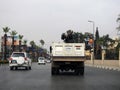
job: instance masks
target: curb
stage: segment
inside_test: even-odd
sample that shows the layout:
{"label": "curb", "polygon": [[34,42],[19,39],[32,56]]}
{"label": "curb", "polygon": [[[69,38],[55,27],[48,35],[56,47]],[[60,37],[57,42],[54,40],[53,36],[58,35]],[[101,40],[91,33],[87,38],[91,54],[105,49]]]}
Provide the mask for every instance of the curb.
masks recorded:
{"label": "curb", "polygon": [[113,70],[120,71],[120,67],[116,67],[108,66],[103,66],[97,65],[85,64],[85,66],[87,66],[99,68],[109,70]]}

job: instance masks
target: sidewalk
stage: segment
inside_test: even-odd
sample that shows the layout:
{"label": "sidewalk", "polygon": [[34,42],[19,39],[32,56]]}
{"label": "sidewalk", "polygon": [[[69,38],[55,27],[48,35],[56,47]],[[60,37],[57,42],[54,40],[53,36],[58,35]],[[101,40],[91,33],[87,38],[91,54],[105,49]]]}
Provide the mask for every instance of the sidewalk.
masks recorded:
{"label": "sidewalk", "polygon": [[99,68],[103,69],[112,70],[120,71],[120,67],[110,66],[98,65],[86,64],[84,65],[87,66]]}

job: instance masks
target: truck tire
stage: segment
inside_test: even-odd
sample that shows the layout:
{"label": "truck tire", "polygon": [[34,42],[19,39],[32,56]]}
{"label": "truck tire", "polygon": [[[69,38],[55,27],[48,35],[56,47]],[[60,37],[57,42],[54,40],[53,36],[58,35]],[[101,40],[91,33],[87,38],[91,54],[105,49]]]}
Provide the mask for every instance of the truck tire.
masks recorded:
{"label": "truck tire", "polygon": [[53,68],[52,66],[51,70],[51,74],[54,75],[60,74],[59,73],[59,68]]}
{"label": "truck tire", "polygon": [[10,70],[13,70],[13,67],[10,67]]}
{"label": "truck tire", "polygon": [[56,68],[56,73],[58,76],[59,72],[59,68]]}
{"label": "truck tire", "polygon": [[15,67],[15,70],[19,69],[17,68],[19,67]]}
{"label": "truck tire", "polygon": [[55,70],[52,66],[51,70],[51,74],[54,75],[55,75]]}
{"label": "truck tire", "polygon": [[84,75],[84,66],[80,71],[80,75]]}
{"label": "truck tire", "polygon": [[24,68],[27,70],[29,70],[29,67],[27,66]]}
{"label": "truck tire", "polygon": [[29,70],[31,70],[31,66],[29,66]]}
{"label": "truck tire", "polygon": [[80,70],[76,68],[75,71],[75,75],[79,75],[80,71]]}

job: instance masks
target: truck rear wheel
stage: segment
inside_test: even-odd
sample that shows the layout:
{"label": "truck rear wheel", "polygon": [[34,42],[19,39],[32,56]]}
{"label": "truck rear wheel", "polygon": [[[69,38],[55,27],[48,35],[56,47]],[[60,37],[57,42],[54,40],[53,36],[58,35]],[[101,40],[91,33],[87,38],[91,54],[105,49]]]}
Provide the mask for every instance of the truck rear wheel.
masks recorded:
{"label": "truck rear wheel", "polygon": [[79,75],[80,71],[80,70],[76,68],[74,72],[75,72],[76,75]]}
{"label": "truck rear wheel", "polygon": [[84,67],[80,67],[75,69],[75,74],[77,75],[81,74],[79,75],[84,75]]}
{"label": "truck rear wheel", "polygon": [[59,73],[59,68],[53,68],[52,66],[51,70],[51,74],[54,75],[60,74]]}
{"label": "truck rear wheel", "polygon": [[84,66],[80,71],[80,75],[84,75]]}
{"label": "truck rear wheel", "polygon": [[54,75],[55,75],[55,71],[53,67],[51,69],[51,74]]}
{"label": "truck rear wheel", "polygon": [[13,67],[10,67],[10,70],[13,70]]}

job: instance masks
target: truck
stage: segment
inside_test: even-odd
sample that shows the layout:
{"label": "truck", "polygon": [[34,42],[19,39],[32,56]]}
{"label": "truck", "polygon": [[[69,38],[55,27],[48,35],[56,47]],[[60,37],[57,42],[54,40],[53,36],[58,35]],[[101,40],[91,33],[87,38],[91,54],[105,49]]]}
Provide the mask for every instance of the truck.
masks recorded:
{"label": "truck", "polygon": [[60,72],[67,71],[71,71],[69,70],[73,71],[76,75],[82,74],[80,75],[84,75],[84,70],[85,54],[85,43],[52,43],[51,50],[52,50],[51,53],[51,60],[52,58],[51,67],[51,73],[52,75],[56,75],[60,73]]}

